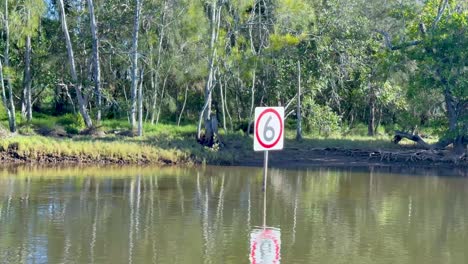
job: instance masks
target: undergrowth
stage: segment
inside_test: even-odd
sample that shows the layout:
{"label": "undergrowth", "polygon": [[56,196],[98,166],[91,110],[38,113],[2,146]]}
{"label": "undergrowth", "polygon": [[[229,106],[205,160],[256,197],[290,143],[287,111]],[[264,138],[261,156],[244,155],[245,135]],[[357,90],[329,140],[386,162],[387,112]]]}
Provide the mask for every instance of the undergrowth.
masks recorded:
{"label": "undergrowth", "polygon": [[[132,137],[120,136],[118,132],[130,130],[127,120],[105,120],[100,125],[100,129],[106,132],[105,136],[99,137],[76,135],[84,128],[84,124],[79,117],[70,114],[61,117],[45,116],[36,117],[31,124],[20,124],[19,129],[20,134],[0,140],[0,150],[7,151],[12,148],[19,156],[29,160],[37,160],[46,156],[72,158],[80,160],[95,161],[105,160],[110,163],[129,163],[202,164],[230,165],[235,163],[247,154],[252,154],[252,136],[247,137],[242,130],[230,133],[220,130],[220,144],[213,148],[201,146],[195,139],[196,131],[196,125],[187,125],[179,126],[161,123],[156,125],[144,124],[144,137]],[[286,139],[285,148],[309,149],[318,148],[394,149],[402,147],[391,143],[391,135],[382,134],[375,137],[371,137],[350,133],[346,136],[333,134],[326,137],[309,134],[304,134],[304,139],[298,142],[294,140],[296,131],[288,127],[285,133]],[[57,129],[62,127],[68,136],[62,137],[41,136],[34,132],[45,128],[50,129]],[[413,146],[409,141],[405,144]]]}

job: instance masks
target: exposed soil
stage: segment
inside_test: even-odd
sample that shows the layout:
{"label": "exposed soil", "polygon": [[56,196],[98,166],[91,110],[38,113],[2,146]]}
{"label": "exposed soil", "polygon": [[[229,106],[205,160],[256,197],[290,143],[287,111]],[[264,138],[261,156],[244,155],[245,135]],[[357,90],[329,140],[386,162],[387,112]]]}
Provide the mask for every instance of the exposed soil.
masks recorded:
{"label": "exposed soil", "polygon": [[[375,150],[353,149],[331,148],[286,148],[282,151],[269,152],[269,166],[279,168],[306,168],[323,167],[346,168],[367,168],[372,167],[389,168],[411,172],[419,171],[427,169],[434,170],[452,171],[457,175],[468,176],[468,159],[466,155],[457,157],[449,154],[449,152],[433,151],[429,151],[417,149],[401,150]],[[13,143],[7,150],[0,149],[0,164],[19,164],[23,163],[42,164],[139,164],[172,165],[185,165],[183,164],[177,164],[169,160],[150,160],[144,156],[128,160],[104,157],[78,156],[59,156],[46,153],[33,158],[18,154],[17,149]],[[263,166],[263,153],[256,153],[252,151],[243,151],[244,155],[237,155],[236,161],[231,165],[248,166],[254,166],[259,167]],[[193,164],[195,162],[187,160],[187,163]],[[227,151],[235,151],[235,149],[231,149]]]}
{"label": "exposed soil", "polygon": [[[437,152],[431,152],[417,149],[409,150],[391,150],[386,151],[374,150],[352,149],[328,148],[301,149],[295,148],[286,148],[282,151],[269,152],[269,166],[279,168],[306,168],[323,167],[346,168],[367,168],[371,167],[384,168],[391,168],[394,170],[412,172],[419,170],[439,170],[453,174],[468,177],[468,161],[466,155],[461,158],[453,156],[447,153]],[[263,153],[254,153],[251,155],[242,157],[237,163],[238,165],[249,166],[263,166]]]}
{"label": "exposed soil", "polygon": [[0,164],[69,164],[98,164],[109,165],[113,164],[122,165],[131,165],[138,164],[143,165],[147,164],[164,165],[176,165],[178,164],[170,160],[161,159],[156,161],[155,160],[151,160],[143,156],[129,160],[107,157],[103,157],[97,158],[83,155],[79,156],[59,156],[51,154],[43,154],[36,157],[32,158],[18,154],[15,150],[9,150],[7,151],[0,151]]}

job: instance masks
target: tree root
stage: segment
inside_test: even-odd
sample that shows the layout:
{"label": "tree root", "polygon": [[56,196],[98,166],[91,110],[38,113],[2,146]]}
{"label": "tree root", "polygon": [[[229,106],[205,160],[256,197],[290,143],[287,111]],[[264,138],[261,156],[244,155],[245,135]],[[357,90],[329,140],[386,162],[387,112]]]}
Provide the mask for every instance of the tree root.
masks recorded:
{"label": "tree root", "polygon": [[460,164],[467,163],[468,159],[466,154],[460,155],[454,155],[449,153],[451,152],[444,150],[436,150],[432,149],[430,150],[404,151],[376,151],[369,153],[369,159],[378,159],[381,161],[385,161],[389,162],[393,161],[414,162],[436,162],[449,163]]}

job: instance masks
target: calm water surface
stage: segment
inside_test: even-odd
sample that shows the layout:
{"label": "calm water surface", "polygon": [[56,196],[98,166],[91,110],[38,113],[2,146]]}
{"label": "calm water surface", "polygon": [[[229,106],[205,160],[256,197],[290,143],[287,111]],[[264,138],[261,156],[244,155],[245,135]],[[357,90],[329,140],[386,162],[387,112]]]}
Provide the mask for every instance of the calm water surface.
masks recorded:
{"label": "calm water surface", "polygon": [[209,167],[191,169],[161,168],[101,168],[35,169],[21,168],[0,170],[0,263],[260,263],[259,254],[268,263],[275,263],[275,257],[283,263],[468,263],[468,179],[457,177],[395,175],[375,172],[359,172],[325,169],[301,170],[271,170],[265,199],[262,189],[262,171],[258,168],[240,168]]}

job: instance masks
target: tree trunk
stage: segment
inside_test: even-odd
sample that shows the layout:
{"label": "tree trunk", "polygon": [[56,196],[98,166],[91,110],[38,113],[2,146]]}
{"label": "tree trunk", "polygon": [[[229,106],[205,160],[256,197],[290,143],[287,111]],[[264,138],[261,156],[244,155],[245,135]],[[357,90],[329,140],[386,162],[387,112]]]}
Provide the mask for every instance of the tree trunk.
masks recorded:
{"label": "tree trunk", "polygon": [[[10,111],[9,120],[9,124],[10,132],[15,133],[17,128],[16,129],[16,124],[15,107],[13,97],[14,97],[11,83],[8,73],[5,77],[5,81],[6,81],[8,87],[9,97],[9,113]],[[9,40],[9,29],[8,4],[8,0],[5,0],[5,11],[4,18],[5,40],[5,44],[4,61],[5,67],[9,68],[9,49],[10,45]]]}
{"label": "tree trunk", "polygon": [[454,153],[459,155],[468,154],[468,148],[467,150],[468,141],[468,131],[465,130],[464,135],[458,135],[454,141]]}
{"label": "tree trunk", "polygon": [[253,73],[251,91],[251,103],[249,115],[247,131],[246,136],[247,136],[250,134],[252,121],[253,117],[252,118],[253,114],[255,101],[255,91],[256,73],[256,65]]}
{"label": "tree trunk", "polygon": [[456,154],[462,154],[467,151],[468,138],[467,140],[468,129],[465,123],[462,128],[458,126],[459,118],[466,114],[462,104],[459,109],[460,103],[455,101],[455,99],[450,90],[447,79],[443,76],[440,75],[439,70],[436,71],[441,79],[441,82],[444,87],[444,96],[447,113],[447,118],[449,122],[449,130],[447,136],[442,138],[436,144],[428,144],[418,135],[414,133],[409,133],[398,131],[396,131],[393,141],[397,144],[404,138],[406,138],[415,142],[422,147],[426,149],[442,149],[453,143],[453,149]]}
{"label": "tree trunk", "polygon": [[368,129],[368,136],[374,136],[375,120],[375,90],[373,85],[369,82],[369,110]]}
{"label": "tree trunk", "polygon": [[90,23],[92,38],[93,54],[94,74],[94,78],[96,98],[96,109],[97,107],[96,120],[97,124],[99,125],[101,121],[102,102],[101,83],[101,72],[100,65],[99,44],[98,31],[94,8],[93,0],[88,0],[88,4],[90,19]]}
{"label": "tree trunk", "polygon": [[400,131],[395,131],[395,135],[393,139],[393,141],[396,145],[397,144],[404,138],[411,140],[415,142],[420,146],[423,148],[427,149],[431,149],[435,148],[435,145],[432,145],[425,142],[419,135],[415,134],[408,133]]}
{"label": "tree trunk", "polygon": [[143,134],[143,85],[144,69],[141,69],[140,72],[140,85],[138,91],[138,136],[140,136],[140,138]]}
{"label": "tree trunk", "polygon": [[426,143],[419,135],[415,134],[408,133],[400,131],[395,131],[395,135],[393,139],[393,143],[397,144],[404,138],[411,140],[417,143],[421,147],[425,149],[442,149],[453,143],[454,149],[454,153],[459,154],[463,154],[467,152],[468,139],[466,135],[466,126],[465,129],[465,135],[459,135],[454,138],[444,138],[438,141],[437,143],[433,144]]}
{"label": "tree trunk", "polygon": [[381,108],[379,108],[378,110],[377,108],[378,114],[378,119],[375,125],[374,130],[374,134],[377,135],[378,135],[378,130],[380,125],[381,125],[383,112]]}
{"label": "tree trunk", "polygon": [[[221,7],[218,7],[217,2],[219,0],[212,0],[211,15],[210,23],[211,29],[211,37],[209,49],[210,53],[208,65],[209,72],[206,83],[205,88],[205,103],[200,115],[197,130],[197,140],[201,141],[201,129],[202,121],[206,122],[205,123],[205,129],[210,130],[211,124],[211,109],[212,95],[213,83],[215,68],[214,64],[216,56],[217,50],[215,45],[218,35],[219,27],[220,25]],[[213,134],[209,131],[205,131],[205,141],[211,141],[211,139],[207,137]]]}
{"label": "tree trunk", "polygon": [[219,84],[220,89],[221,105],[222,109],[223,123],[223,128],[225,132],[227,131],[226,118],[225,101],[224,97],[226,96],[224,94],[222,82],[220,80],[220,86]]}
{"label": "tree trunk", "polygon": [[64,33],[65,37],[70,68],[72,80],[74,85],[78,103],[80,113],[82,116],[87,127],[87,128],[91,128],[93,125],[92,121],[87,111],[86,104],[82,94],[82,88],[81,84],[78,79],[75,62],[72,44],[71,41],[66,20],[64,5],[63,0],[58,0],[58,1],[62,23],[62,29]]}
{"label": "tree trunk", "polygon": [[0,61],[0,85],[2,89],[2,101],[4,106],[7,113],[8,120],[10,124],[10,129],[11,127],[11,118],[12,112],[11,114],[10,108],[6,94],[4,82],[3,71],[3,66],[1,60]]}
{"label": "tree trunk", "polygon": [[[237,113],[236,111],[237,117],[237,121],[241,122],[241,105],[239,97],[239,92],[237,89],[235,92],[236,105]],[[241,88],[242,90],[242,86],[241,84]]]}
{"label": "tree trunk", "polygon": [[447,115],[449,123],[449,137],[453,138],[453,149],[456,154],[461,154],[467,151],[468,132],[468,128],[467,123],[463,124],[463,127],[459,127],[458,121],[461,117],[463,121],[463,116],[466,116],[466,110],[461,103],[456,103],[448,85],[446,83],[445,79],[441,80],[446,84],[446,87],[444,93],[445,102],[447,110]]}
{"label": "tree trunk", "polygon": [[137,109],[137,94],[138,84],[137,80],[138,76],[137,77],[138,65],[138,48],[139,28],[140,22],[141,4],[141,0],[136,0],[136,7],[135,11],[134,24],[132,44],[132,73],[131,96],[131,127],[134,132],[137,127],[136,119]]}
{"label": "tree trunk", "polygon": [[164,1],[161,20],[160,33],[158,47],[158,56],[156,65],[156,69],[154,75],[154,90],[152,106],[151,120],[151,124],[154,124],[156,115],[156,107],[158,95],[160,75],[161,62],[162,46],[164,38],[165,30],[164,31],[165,27],[166,5],[166,1]]}
{"label": "tree trunk", "polygon": [[25,111],[27,123],[32,121],[32,91],[31,64],[31,38],[29,34],[26,38],[25,57],[24,81],[24,87],[25,93],[24,97]]}
{"label": "tree trunk", "polygon": [[297,109],[296,113],[297,117],[297,129],[296,140],[300,141],[301,139],[302,141],[302,125],[301,120],[302,122],[301,109],[301,68],[300,61],[298,61],[298,86],[297,105]]}
{"label": "tree trunk", "polygon": [[169,69],[164,79],[163,83],[162,90],[160,98],[160,102],[157,113],[156,118],[156,124],[160,123],[159,122],[160,114],[161,113],[162,101],[164,98],[166,91],[165,87],[166,89],[167,80],[169,76],[169,73],[170,69]]}
{"label": "tree trunk", "polygon": [[233,130],[233,126],[232,117],[229,111],[229,106],[227,102],[227,84],[225,80],[224,89],[224,98],[225,104],[224,102],[225,108],[225,110],[228,117],[230,121],[230,128],[232,132]]}
{"label": "tree trunk", "polygon": [[180,124],[183,113],[184,112],[187,100],[188,90],[189,85],[187,83],[186,86],[185,92],[183,105],[180,113],[179,116],[177,124],[177,126],[180,126]]}
{"label": "tree trunk", "polygon": [[[158,91],[156,83],[156,74],[153,69],[153,67],[151,67],[151,75],[150,79],[151,85],[151,89],[153,92],[152,100],[152,104],[148,111],[152,112],[151,113],[151,117],[150,123],[153,124],[154,124],[154,122],[156,114],[156,107],[158,96]],[[151,66],[153,61],[152,56],[152,50],[150,50],[150,60]]]}
{"label": "tree trunk", "polygon": [[[453,97],[450,91],[450,89],[448,85],[446,83],[446,87],[444,91],[444,97],[447,110],[447,116],[449,123],[449,132],[455,132],[457,128],[457,111]],[[444,79],[443,82],[445,82]]]}

